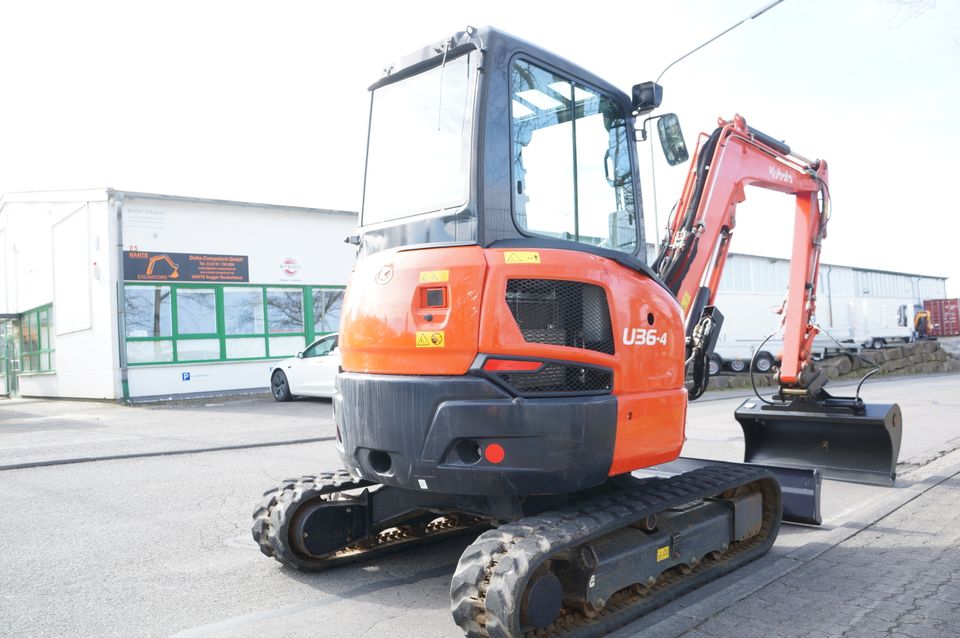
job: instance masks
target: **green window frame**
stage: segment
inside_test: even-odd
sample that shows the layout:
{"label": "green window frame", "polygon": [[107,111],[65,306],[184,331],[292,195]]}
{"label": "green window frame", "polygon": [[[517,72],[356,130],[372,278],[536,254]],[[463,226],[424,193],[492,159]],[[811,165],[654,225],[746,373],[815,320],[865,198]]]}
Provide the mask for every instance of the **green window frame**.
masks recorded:
{"label": "green window frame", "polygon": [[20,314],[20,375],[55,373],[55,350],[54,345],[55,337],[53,323],[53,304],[47,304]]}
{"label": "green window frame", "polygon": [[[243,284],[172,283],[165,282],[125,282],[126,336],[128,365],[132,367],[146,365],[267,360],[292,356],[320,337],[337,331],[344,286],[311,286],[276,284],[259,285]],[[209,324],[209,316],[196,316],[196,310],[203,310],[201,291],[212,291],[212,308],[215,318],[215,331],[196,332],[180,326],[185,315],[185,300],[189,299],[195,314],[189,318],[191,325]],[[315,317],[317,294],[325,303],[320,306],[321,317]],[[141,289],[155,290],[151,304],[150,294],[138,294]]]}

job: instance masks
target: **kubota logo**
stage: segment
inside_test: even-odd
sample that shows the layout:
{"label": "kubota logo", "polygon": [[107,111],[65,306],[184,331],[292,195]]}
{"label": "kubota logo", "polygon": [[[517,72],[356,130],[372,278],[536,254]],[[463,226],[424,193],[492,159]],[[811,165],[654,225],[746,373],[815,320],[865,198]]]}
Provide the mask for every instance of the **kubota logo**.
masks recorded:
{"label": "kubota logo", "polygon": [[770,166],[768,169],[770,177],[778,181],[790,184],[794,182],[793,175],[789,171],[775,166]]}
{"label": "kubota logo", "polygon": [[376,273],[375,279],[378,284],[384,285],[388,283],[392,280],[393,274],[393,269],[391,265],[385,265]]}

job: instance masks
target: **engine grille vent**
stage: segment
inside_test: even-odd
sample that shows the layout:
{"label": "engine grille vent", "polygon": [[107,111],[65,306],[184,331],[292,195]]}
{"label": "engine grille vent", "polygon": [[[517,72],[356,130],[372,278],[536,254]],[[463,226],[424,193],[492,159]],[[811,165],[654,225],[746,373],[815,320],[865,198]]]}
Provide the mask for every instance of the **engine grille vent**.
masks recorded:
{"label": "engine grille vent", "polygon": [[609,370],[565,364],[555,364],[551,363],[544,366],[535,373],[497,373],[496,376],[519,395],[544,394],[563,394],[568,395],[572,393],[595,394],[608,394],[612,389],[613,373]]}
{"label": "engine grille vent", "polygon": [[526,341],[530,342],[579,348],[614,354],[614,345],[609,310],[605,291],[600,286],[573,281],[538,279],[510,279],[507,284],[506,301]]}

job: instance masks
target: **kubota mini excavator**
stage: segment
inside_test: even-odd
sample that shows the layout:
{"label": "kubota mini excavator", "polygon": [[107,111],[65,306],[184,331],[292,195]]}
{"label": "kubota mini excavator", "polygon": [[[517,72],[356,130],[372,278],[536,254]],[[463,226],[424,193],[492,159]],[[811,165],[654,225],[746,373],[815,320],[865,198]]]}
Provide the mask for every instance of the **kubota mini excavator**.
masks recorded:
{"label": "kubota mini excavator", "polygon": [[[780,485],[769,470],[749,463],[708,465],[670,478],[635,479],[630,472],[677,459],[683,444],[687,398],[703,391],[708,360],[722,317],[712,305],[745,186],[756,185],[796,196],[792,274],[784,313],[785,345],[777,395],[748,401],[738,411],[750,453],[788,465],[817,465],[852,479],[872,478],[884,458],[889,482],[899,443],[899,408],[827,396],[811,358],[819,254],[829,212],[826,163],[806,160],[736,117],[701,139],[665,243],[653,267],[646,265],[634,122],[660,104],[661,88],[652,82],[635,86],[632,98],[584,69],[501,31],[472,28],[396,62],[372,88],[365,183],[358,260],[343,304],[340,343],[343,362],[334,403],[338,450],[347,469],[291,480],[268,492],[254,514],[253,535],[264,553],[295,569],[318,570],[477,528],[493,526],[464,551],[452,579],[453,618],[469,637],[599,635],[767,552],[779,530],[782,503]],[[687,155],[674,115],[657,120],[661,141],[672,164]]]}

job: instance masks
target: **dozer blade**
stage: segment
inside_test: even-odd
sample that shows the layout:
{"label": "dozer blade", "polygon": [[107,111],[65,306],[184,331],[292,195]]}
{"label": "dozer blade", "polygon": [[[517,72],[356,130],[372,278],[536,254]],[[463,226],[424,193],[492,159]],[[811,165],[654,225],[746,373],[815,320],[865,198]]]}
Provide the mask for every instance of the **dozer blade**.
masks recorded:
{"label": "dozer blade", "polygon": [[822,390],[816,399],[804,398],[766,403],[758,399],[747,399],[734,413],[743,430],[745,443],[744,461],[748,463],[792,467],[816,467],[821,469],[824,477],[851,482],[879,485],[892,485],[896,477],[896,466],[902,437],[902,415],[898,404],[866,404],[855,398],[832,397]]}
{"label": "dozer blade", "polygon": [[[818,468],[759,465],[753,464],[775,475],[782,492],[782,518],[784,522],[819,526],[822,522],[820,503],[822,473]],[[676,460],[648,468],[644,468],[633,473],[635,477],[647,475],[652,476],[672,476],[711,465],[742,465],[722,461],[684,457],[678,457]]]}

